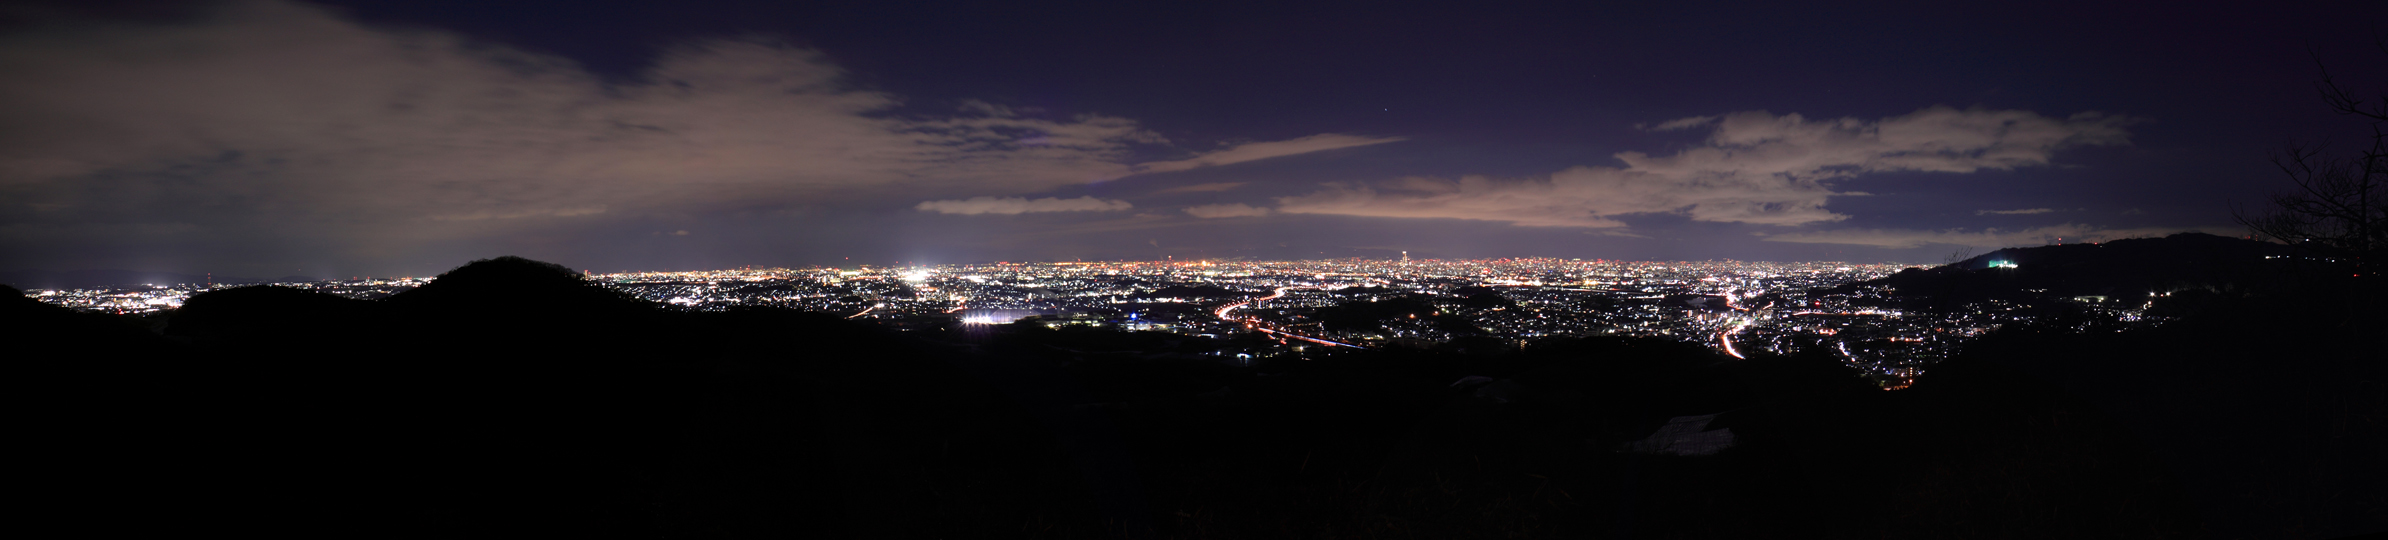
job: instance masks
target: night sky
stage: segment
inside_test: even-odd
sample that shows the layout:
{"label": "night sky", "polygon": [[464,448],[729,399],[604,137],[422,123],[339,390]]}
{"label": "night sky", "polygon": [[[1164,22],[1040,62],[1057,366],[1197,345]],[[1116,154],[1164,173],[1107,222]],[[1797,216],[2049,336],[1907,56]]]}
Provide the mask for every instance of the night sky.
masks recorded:
{"label": "night sky", "polygon": [[0,6],[0,270],[118,269],[254,276],[430,275],[473,259],[513,254],[598,271],[1083,259],[1395,257],[1809,260],[1940,262],[1959,250],[2205,231],[2238,236],[2230,211],[2287,186],[2266,155],[2290,140],[2357,140],[2362,124],[2331,115],[2315,95],[2315,50],[2356,89],[2388,84],[2372,34],[2388,28],[2388,3],[1890,3],[1822,9],[1797,3],[1399,7],[1385,3],[1033,3],[444,1],[57,2]]}

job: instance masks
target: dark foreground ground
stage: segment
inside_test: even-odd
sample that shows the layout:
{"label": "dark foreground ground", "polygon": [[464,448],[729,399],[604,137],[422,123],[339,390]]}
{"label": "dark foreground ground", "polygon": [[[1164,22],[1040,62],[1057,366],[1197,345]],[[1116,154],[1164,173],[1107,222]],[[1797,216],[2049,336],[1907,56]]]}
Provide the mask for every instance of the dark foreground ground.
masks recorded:
{"label": "dark foreground ground", "polygon": [[[370,303],[287,289],[247,288],[204,294],[170,316],[136,319],[67,312],[0,290],[20,427],[14,438],[20,524],[92,537],[211,531],[252,537],[1467,538],[2049,537],[2333,538],[2388,530],[2388,397],[2377,324],[2294,297],[2249,297],[2200,307],[2199,315],[2150,332],[2086,335],[2035,327],[2005,330],[1902,391],[1882,392],[1823,355],[1730,360],[1690,344],[1630,339],[1561,340],[1509,351],[1374,351],[1236,367],[1170,352],[1200,348],[1173,336],[1013,327],[899,331],[789,311],[678,312],[623,298],[542,263],[503,258],[457,269],[428,286]],[[1619,452],[1674,417],[1710,414],[1736,441],[1713,456]]]}

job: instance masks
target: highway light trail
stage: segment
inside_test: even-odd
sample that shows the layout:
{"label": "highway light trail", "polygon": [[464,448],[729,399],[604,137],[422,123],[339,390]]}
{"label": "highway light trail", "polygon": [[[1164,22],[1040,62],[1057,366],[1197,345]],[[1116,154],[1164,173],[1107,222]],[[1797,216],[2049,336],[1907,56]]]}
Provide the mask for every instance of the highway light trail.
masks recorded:
{"label": "highway light trail", "polygon": [[1366,348],[1355,345],[1283,332],[1263,327],[1256,327],[1254,328],[1265,333],[1284,336],[1311,342],[1334,346],[1339,346],[1357,348]]}
{"label": "highway light trail", "polygon": [[1747,358],[1736,350],[1731,340],[1731,336],[1747,329],[1749,325],[1744,321],[1736,320],[1731,327],[1719,333],[1719,342],[1728,354],[1739,359],[1745,359]]}
{"label": "highway light trail", "polygon": [[1246,301],[1233,303],[1218,308],[1214,313],[1220,319],[1231,322],[1245,322],[1249,327],[1269,334],[1283,336],[1326,345],[1366,349],[1366,347],[1280,331],[1266,327],[1264,323],[1255,319],[1238,319],[1232,315],[1233,310],[1252,304],[1283,297],[1289,289],[1320,289],[1324,286],[1301,286],[1299,287],[1284,287],[1276,288],[1271,295]]}

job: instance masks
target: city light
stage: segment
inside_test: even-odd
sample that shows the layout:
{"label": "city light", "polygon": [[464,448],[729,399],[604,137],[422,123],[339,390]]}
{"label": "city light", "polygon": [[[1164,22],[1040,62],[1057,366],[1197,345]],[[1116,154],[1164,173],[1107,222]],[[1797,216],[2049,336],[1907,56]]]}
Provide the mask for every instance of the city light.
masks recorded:
{"label": "city light", "polygon": [[[1909,314],[1896,307],[1890,290],[1863,283],[1910,267],[1906,265],[1827,262],[1664,261],[1660,262],[1519,258],[1483,260],[1366,260],[1009,263],[888,268],[743,268],[738,270],[593,274],[588,279],[673,309],[707,311],[754,305],[823,312],[907,328],[1002,325],[1036,316],[1048,326],[1095,326],[1131,331],[1166,332],[1207,339],[1253,333],[1287,345],[1327,345],[1298,351],[1425,346],[1477,335],[1527,347],[1539,339],[1599,336],[1638,336],[1702,343],[1728,358],[1749,359],[1826,346],[1854,366],[1896,387],[1973,338],[2005,325],[2030,321],[2023,304],[1993,299],[1928,314]],[[184,284],[116,289],[30,290],[29,297],[88,312],[145,313],[176,309],[192,295],[229,286]],[[407,278],[277,284],[361,299],[384,298],[429,281]],[[2126,305],[2093,295],[2062,297],[2116,324],[2148,326],[2165,320],[2145,314],[2148,302]],[[1349,314],[1375,311],[1337,306],[1380,306],[1387,302],[1410,302],[1382,320],[1350,321]],[[1999,260],[1992,268],[2016,268],[2012,261]]]}

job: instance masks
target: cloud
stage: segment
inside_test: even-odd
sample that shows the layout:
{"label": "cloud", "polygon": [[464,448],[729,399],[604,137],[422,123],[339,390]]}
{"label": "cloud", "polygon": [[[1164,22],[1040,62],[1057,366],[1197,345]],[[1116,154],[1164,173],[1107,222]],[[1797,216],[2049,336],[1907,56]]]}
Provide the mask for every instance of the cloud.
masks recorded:
{"label": "cloud", "polygon": [[[428,30],[366,27],[319,6],[283,1],[251,0],[223,3],[190,20],[169,23],[41,21],[37,29],[0,35],[0,160],[0,228],[50,233],[7,237],[0,251],[23,253],[21,237],[63,250],[131,252],[148,239],[110,233],[130,224],[170,225],[253,246],[299,236],[386,255],[440,242],[474,242],[540,227],[558,218],[600,215],[615,220],[918,201],[923,192],[955,197],[1021,195],[1157,170],[1236,162],[1381,141],[1334,135],[1242,145],[1194,159],[1134,167],[1132,153],[1174,144],[1135,120],[1095,114],[1061,115],[976,101],[940,111],[850,83],[846,73],[818,52],[763,40],[704,40],[666,49],[643,72],[624,80],[604,80],[569,60]],[[72,246],[43,238],[85,238]]]}
{"label": "cloud", "polygon": [[1400,137],[1367,137],[1338,134],[1321,134],[1282,141],[1247,143],[1208,153],[1184,160],[1141,163],[1134,166],[1138,173],[1152,173],[1182,171],[1203,167],[1226,165],[1308,153],[1402,141]]}
{"label": "cloud", "polygon": [[[105,183],[157,193],[188,184],[187,202],[267,204],[345,216],[530,215],[546,208],[608,206],[618,212],[700,209],[721,204],[790,203],[894,189],[972,187],[994,191],[1032,191],[1126,175],[1124,160],[1133,145],[1166,142],[1131,120],[1093,115],[1043,120],[980,104],[945,116],[891,116],[898,97],[854,87],[819,53],[760,40],[709,41],[672,48],[637,80],[608,84],[566,60],[466,41],[446,33],[368,29],[309,6],[276,2],[236,2],[196,24],[145,26],[18,36],[0,44],[0,70],[14,74],[0,88],[0,176],[35,199],[66,199],[73,184]],[[82,207],[123,201],[81,200]]]}
{"label": "cloud", "polygon": [[506,212],[479,211],[461,214],[450,214],[429,216],[432,221],[474,221],[498,219],[516,219],[538,217],[569,217],[601,214],[608,210],[604,205],[587,207],[555,209],[535,209]]}
{"label": "cloud", "polygon": [[2039,214],[2055,212],[2055,210],[2047,208],[2034,208],[2030,209],[2006,210],[1978,210],[1975,215],[2022,215]]}
{"label": "cloud", "polygon": [[1698,116],[1667,121],[1647,128],[1654,131],[1667,131],[1687,129],[1711,124],[1721,117],[1715,116]]}
{"label": "cloud", "polygon": [[1249,206],[1245,204],[1235,203],[1237,204],[1217,204],[1188,207],[1184,211],[1188,214],[1200,218],[1216,218],[1251,217],[1267,215],[1270,211],[1266,208]]}
{"label": "cloud", "polygon": [[922,201],[915,208],[921,211],[966,215],[995,214],[1013,215],[1027,213],[1101,211],[1114,211],[1131,209],[1132,205],[1126,201],[1097,199],[1089,195],[1071,199],[1062,199],[1049,197],[1030,200],[1022,197],[982,197],[963,200]]}
{"label": "cloud", "polygon": [[1758,111],[1682,119],[1658,124],[1661,130],[1713,126],[1706,143],[1664,157],[1629,151],[1614,155],[1625,166],[1578,166],[1540,178],[1506,180],[1467,175],[1455,180],[1412,178],[1377,185],[1337,184],[1312,194],[1278,199],[1280,212],[1411,218],[1449,218],[1508,222],[1519,226],[1622,227],[1618,216],[1654,213],[1680,214],[1701,221],[1786,225],[1838,221],[1848,217],[1824,209],[1831,197],[1859,194],[1832,190],[1828,181],[1866,173],[1904,171],[1963,173],[2047,165],[2055,150],[2076,146],[2128,144],[2127,118],[2085,113],[2058,120],[2027,111],[1962,110],[1937,106],[1877,121],[1853,119],[1809,120],[1798,114],[1779,115]]}
{"label": "cloud", "polygon": [[1982,247],[2004,247],[2048,244],[2061,240],[2067,243],[2084,242],[2101,242],[2130,238],[2160,237],[2182,232],[2203,232],[2228,235],[2233,229],[2225,227],[2199,227],[2177,228],[2151,227],[2119,229],[2109,229],[2077,224],[2063,224],[2053,226],[2019,230],[2001,230],[1992,227],[1970,233],[1961,229],[1937,230],[1902,229],[1844,229],[1769,235],[1763,240],[1780,242],[1861,245],[1896,249],[1913,248],[1933,244],[1943,244]]}
{"label": "cloud", "polygon": [[1165,189],[1153,193],[1157,194],[1194,193],[1199,192],[1223,192],[1237,188],[1246,184],[1248,182],[1222,182],[1218,183],[1208,183],[1183,186]]}

